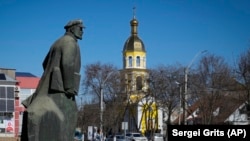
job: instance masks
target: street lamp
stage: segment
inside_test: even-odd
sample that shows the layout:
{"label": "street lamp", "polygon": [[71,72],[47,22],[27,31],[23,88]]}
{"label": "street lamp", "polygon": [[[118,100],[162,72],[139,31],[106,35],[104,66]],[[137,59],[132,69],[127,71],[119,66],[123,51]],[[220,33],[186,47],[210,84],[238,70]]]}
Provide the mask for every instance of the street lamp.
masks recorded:
{"label": "street lamp", "polygon": [[180,98],[179,103],[179,112],[178,110],[179,114],[179,119],[178,124],[180,125],[181,124],[181,120],[180,116],[182,105],[183,98],[181,97],[183,97],[182,94],[182,90],[180,89],[182,89],[181,85],[182,84],[177,81],[174,82],[178,85],[179,89],[179,94]]}
{"label": "street lamp", "polygon": [[189,69],[197,57],[202,54],[206,52],[207,52],[207,50],[203,50],[203,51],[198,52],[194,57],[189,64],[185,69],[184,71],[185,75],[185,79],[184,84],[185,82],[184,93],[185,97],[184,99],[184,103],[185,103],[183,107],[184,117],[184,124],[187,124],[187,110],[186,112],[187,105],[187,101],[188,97],[187,93],[188,89],[187,90],[188,77]]}
{"label": "street lamp", "polygon": [[113,72],[114,71],[112,71],[108,73],[107,76],[101,84],[100,87],[101,98],[100,101],[100,131],[103,131],[103,113],[104,109],[103,94],[103,88],[107,80],[111,75]]}

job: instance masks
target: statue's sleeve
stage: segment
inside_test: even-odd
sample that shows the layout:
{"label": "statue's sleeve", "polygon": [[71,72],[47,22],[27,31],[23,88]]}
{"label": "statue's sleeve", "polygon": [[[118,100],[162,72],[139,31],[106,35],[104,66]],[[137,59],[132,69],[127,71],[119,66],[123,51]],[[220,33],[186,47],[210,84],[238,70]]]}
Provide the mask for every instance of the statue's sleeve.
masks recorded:
{"label": "statue's sleeve", "polygon": [[68,42],[63,45],[65,45],[62,49],[62,53],[61,68],[62,78],[65,91],[66,90],[71,89],[75,89],[74,86],[74,77],[75,69],[74,71],[75,65],[75,57],[77,53],[77,48],[76,43],[72,42]]}

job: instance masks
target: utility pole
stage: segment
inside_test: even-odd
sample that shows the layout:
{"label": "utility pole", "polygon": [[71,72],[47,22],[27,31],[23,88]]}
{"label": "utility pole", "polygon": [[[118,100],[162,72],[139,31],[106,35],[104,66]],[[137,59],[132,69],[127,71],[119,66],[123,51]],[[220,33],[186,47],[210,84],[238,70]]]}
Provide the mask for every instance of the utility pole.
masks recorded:
{"label": "utility pole", "polygon": [[103,100],[104,98],[103,99],[104,94],[103,93],[103,89],[107,80],[111,75],[113,72],[114,71],[112,71],[108,73],[106,78],[105,78],[101,84],[100,89],[101,98],[100,99],[100,129],[102,133],[103,131],[103,118],[104,104]]}
{"label": "utility pole", "polygon": [[184,82],[185,86],[184,87],[184,97],[185,95],[184,100],[184,104],[183,108],[184,116],[184,123],[186,126],[187,122],[187,108],[188,92],[188,87],[187,89],[188,81],[188,77],[189,69],[197,57],[202,54],[206,52],[207,52],[207,50],[203,50],[203,51],[198,52],[194,57],[189,64],[185,69],[184,71],[185,75],[185,79]]}
{"label": "utility pole", "polygon": [[179,91],[179,98],[180,96],[179,101],[179,112],[178,110],[179,114],[179,118],[177,119],[179,119],[178,124],[181,125],[181,115],[180,117],[181,113],[181,110],[183,106],[182,101],[183,103],[182,89],[181,91],[182,86],[181,88],[181,83],[180,83],[176,81],[174,82],[178,85]]}

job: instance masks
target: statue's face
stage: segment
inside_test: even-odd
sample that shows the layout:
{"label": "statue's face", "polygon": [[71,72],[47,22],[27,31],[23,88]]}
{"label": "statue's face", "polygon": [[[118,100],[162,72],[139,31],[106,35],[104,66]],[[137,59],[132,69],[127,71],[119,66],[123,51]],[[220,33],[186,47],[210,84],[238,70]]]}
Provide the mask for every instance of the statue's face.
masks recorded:
{"label": "statue's face", "polygon": [[83,31],[83,27],[79,25],[77,25],[72,28],[72,32],[76,38],[81,40],[82,39]]}

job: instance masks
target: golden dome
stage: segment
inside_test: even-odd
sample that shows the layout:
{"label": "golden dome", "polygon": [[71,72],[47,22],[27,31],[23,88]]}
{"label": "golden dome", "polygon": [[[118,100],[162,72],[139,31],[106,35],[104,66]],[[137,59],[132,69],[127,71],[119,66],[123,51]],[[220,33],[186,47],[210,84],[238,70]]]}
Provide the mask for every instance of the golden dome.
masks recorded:
{"label": "golden dome", "polygon": [[128,51],[141,51],[146,52],[145,49],[143,41],[138,37],[137,28],[138,24],[139,24],[137,20],[134,18],[130,21],[131,29],[131,35],[126,41],[124,45],[123,52]]}

